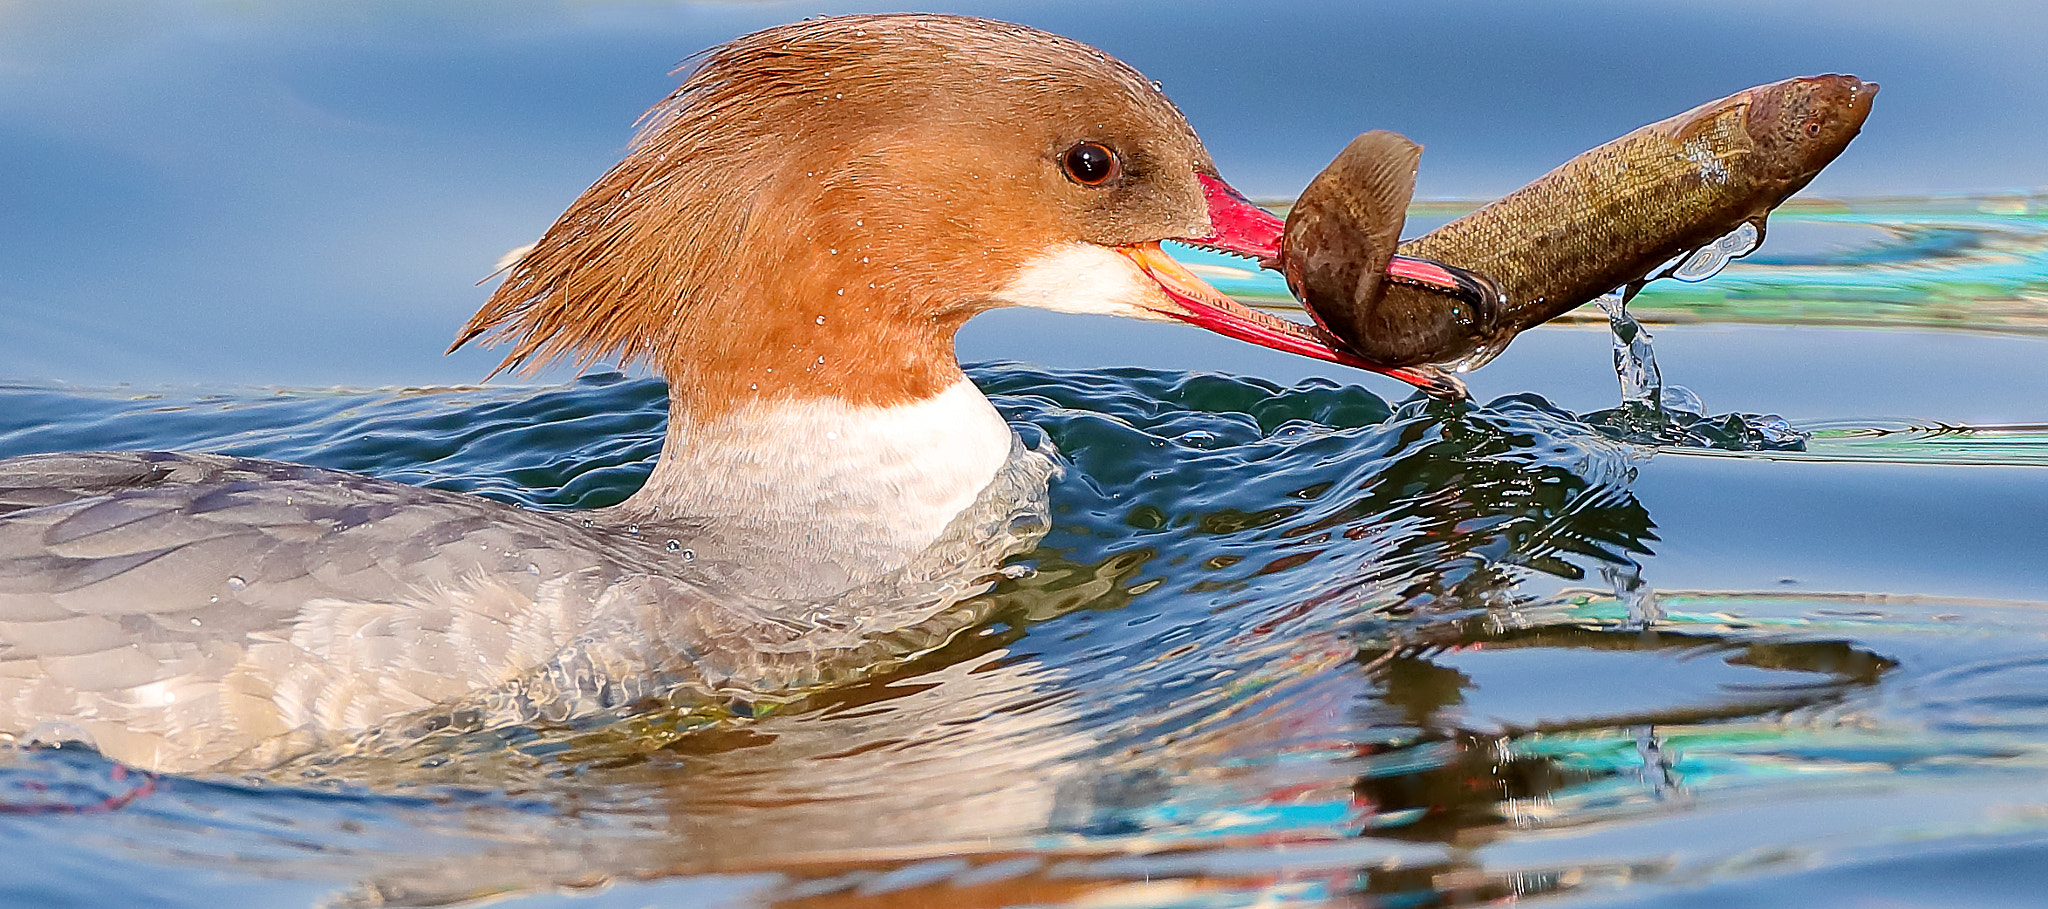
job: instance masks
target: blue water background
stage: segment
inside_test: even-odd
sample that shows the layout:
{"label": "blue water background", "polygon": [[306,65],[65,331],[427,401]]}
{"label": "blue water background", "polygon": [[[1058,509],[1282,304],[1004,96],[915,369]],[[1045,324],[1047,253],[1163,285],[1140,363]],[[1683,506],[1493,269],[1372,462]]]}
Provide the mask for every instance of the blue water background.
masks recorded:
{"label": "blue water background", "polygon": [[[452,383],[478,380],[495,361],[483,351],[440,356],[455,328],[486,297],[494,261],[535,237],[626,145],[635,118],[674,85],[669,73],[687,54],[739,33],[804,16],[891,8],[877,4],[584,2],[325,3],[78,2],[0,5],[0,323],[0,376],[90,383],[185,381],[306,384]],[[1289,198],[1351,137],[1371,127],[1400,130],[1426,146],[1418,198],[1491,198],[1624,131],[1755,83],[1822,71],[1849,71],[1885,85],[1870,131],[1809,190],[1815,196],[2027,191],[2048,186],[2047,64],[2037,52],[2048,11],[2027,2],[1639,2],[1363,4],[1283,2],[1250,4],[1106,2],[942,3],[925,8],[1015,19],[1100,45],[1161,82],[1203,136],[1226,177],[1254,196]],[[969,357],[1035,357],[1070,333],[1068,322],[1012,319],[1000,328],[1026,346],[967,343]]]}
{"label": "blue water background", "polygon": [[[1581,418],[1618,400],[1604,324],[1534,330],[1470,380],[1478,404],[1450,410],[1410,399],[1399,384],[1177,327],[1027,312],[989,313],[962,332],[960,353],[1020,432],[1058,443],[1069,469],[1053,488],[1056,525],[985,627],[892,676],[756,724],[704,731],[647,754],[514,785],[331,785],[124,776],[92,754],[41,751],[0,764],[0,804],[88,806],[92,811],[0,815],[0,902],[40,905],[378,905],[506,898],[516,905],[1456,905],[1515,897],[1556,905],[2032,905],[2048,875],[2048,332],[2042,189],[2048,188],[2047,9],[2020,3],[1171,4],[1102,2],[943,6],[1031,23],[1103,46],[1165,84],[1237,185],[1260,197],[1289,197],[1356,131],[1393,127],[1425,143],[1421,198],[1489,198],[1625,130],[1757,82],[1835,69],[1884,83],[1867,133],[1803,197],[1859,200],[1780,213],[1764,251],[1709,283],[1644,295],[1665,374],[1721,412],[1776,413],[1809,436],[1803,451],[1734,453],[1624,445]],[[500,253],[531,240],[612,161],[683,55],[729,36],[808,15],[879,7],[793,3],[216,4],[0,2],[0,453],[154,446],[285,458],[552,508],[604,503],[634,488],[660,444],[663,388],[637,375],[472,386],[496,361],[485,351],[441,356]],[[1276,282],[1256,274],[1218,285],[1269,302]]]}

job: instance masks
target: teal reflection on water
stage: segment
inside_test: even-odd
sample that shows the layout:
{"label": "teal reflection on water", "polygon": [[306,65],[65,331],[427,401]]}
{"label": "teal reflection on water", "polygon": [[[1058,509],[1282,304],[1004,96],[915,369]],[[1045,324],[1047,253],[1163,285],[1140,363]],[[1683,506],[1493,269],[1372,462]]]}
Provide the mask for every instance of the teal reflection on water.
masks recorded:
{"label": "teal reflection on water", "polygon": [[[1651,282],[1631,304],[1631,311],[1647,321],[1709,321],[1946,328],[2048,334],[2048,196],[1999,196],[1838,202],[1796,200],[1771,216],[1763,248],[1698,285],[1671,280]],[[1244,259],[1195,247],[1173,246],[1174,254],[1224,292],[1262,306],[1298,310],[1282,278]],[[1434,202],[1419,209],[1418,220],[1440,218],[1461,209]],[[1602,318],[1588,306],[1566,319],[1596,321]]]}

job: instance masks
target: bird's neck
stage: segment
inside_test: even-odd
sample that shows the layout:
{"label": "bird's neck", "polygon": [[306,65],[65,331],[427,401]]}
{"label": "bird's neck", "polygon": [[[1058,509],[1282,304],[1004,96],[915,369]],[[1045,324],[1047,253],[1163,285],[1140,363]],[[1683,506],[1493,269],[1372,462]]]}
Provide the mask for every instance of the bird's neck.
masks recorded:
{"label": "bird's neck", "polygon": [[662,455],[644,488],[614,510],[614,519],[662,525],[684,521],[700,529],[689,542],[711,556],[757,569],[770,596],[818,597],[867,583],[902,567],[939,538],[950,522],[982,494],[1011,456],[1013,433],[981,392],[963,376],[935,394],[906,403],[883,405],[850,404],[839,398],[758,399],[723,408],[707,420],[697,417],[686,389],[672,390],[670,421]]}

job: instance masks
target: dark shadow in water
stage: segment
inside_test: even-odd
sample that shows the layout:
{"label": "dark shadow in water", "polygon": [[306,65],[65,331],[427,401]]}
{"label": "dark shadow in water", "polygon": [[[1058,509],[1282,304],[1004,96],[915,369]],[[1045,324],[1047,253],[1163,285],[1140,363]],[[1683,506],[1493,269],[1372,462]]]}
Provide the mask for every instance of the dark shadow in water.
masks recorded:
{"label": "dark shadow in water", "polygon": [[[1508,825],[1502,806],[1514,800],[1544,800],[1623,771],[1514,750],[1515,740],[1531,736],[1641,730],[1646,750],[1654,744],[1655,728],[1763,716],[1838,702],[1857,691],[1873,687],[1896,662],[1842,640],[1755,641],[1698,633],[1564,626],[1501,629],[1488,620],[1468,618],[1419,628],[1405,644],[1361,650],[1358,661],[1378,690],[1375,704],[1360,711],[1365,723],[1416,729],[1414,741],[1372,750],[1371,757],[1398,772],[1361,774],[1355,789],[1381,823],[1371,825],[1370,834],[1437,841],[1470,840],[1472,833]],[[1724,664],[1782,671],[1791,676],[1783,684],[1720,690],[1721,700],[1643,711],[1554,720],[1539,719],[1483,731],[1459,727],[1454,709],[1474,685],[1467,675],[1431,660],[1434,653],[1481,647],[1491,650],[1538,649],[1558,653],[1560,667],[1570,666],[1569,651],[1667,652],[1686,660],[1718,656]],[[1645,750],[1646,766],[1629,771],[1661,773],[1663,787],[1683,786],[1683,779]]]}

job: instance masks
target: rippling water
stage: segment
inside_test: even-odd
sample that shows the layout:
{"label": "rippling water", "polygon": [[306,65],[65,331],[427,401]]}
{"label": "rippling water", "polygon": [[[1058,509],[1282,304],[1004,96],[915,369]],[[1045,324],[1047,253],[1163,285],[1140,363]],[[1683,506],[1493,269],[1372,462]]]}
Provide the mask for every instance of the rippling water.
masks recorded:
{"label": "rippling water", "polygon": [[[470,786],[435,766],[387,768],[369,781],[147,778],[73,748],[15,753],[0,769],[0,895],[17,904],[438,903],[512,894],[541,905],[579,891],[578,905],[1461,905],[1513,896],[1579,903],[1839,905],[2026,903],[2048,883],[2048,426],[1944,424],[1944,413],[1792,420],[1799,445],[1703,435],[1649,446],[1614,409],[1577,415],[1530,391],[1477,404],[1384,399],[1360,386],[1148,369],[1058,370],[998,361],[972,372],[1027,440],[1052,442],[1067,465],[1052,491],[1056,526],[989,597],[994,618],[902,667],[754,720],[703,722],[677,735],[535,736],[519,744],[543,769]],[[139,447],[218,451],[306,462],[553,509],[610,504],[638,486],[660,445],[666,393],[660,383],[605,374],[561,386],[367,390],[0,387],[0,453]],[[1650,290],[1637,305],[1648,316],[1962,326],[2033,333],[2044,273],[2037,221],[1993,199],[1918,210],[1787,213],[1773,227],[1788,238],[1703,286]],[[1810,350],[1808,403],[1853,349]],[[1711,378],[1718,364],[1665,365],[1669,382]],[[2004,388],[2026,415],[2041,420],[2040,389]],[[1248,277],[1232,291],[1258,298],[1268,277]]]}

